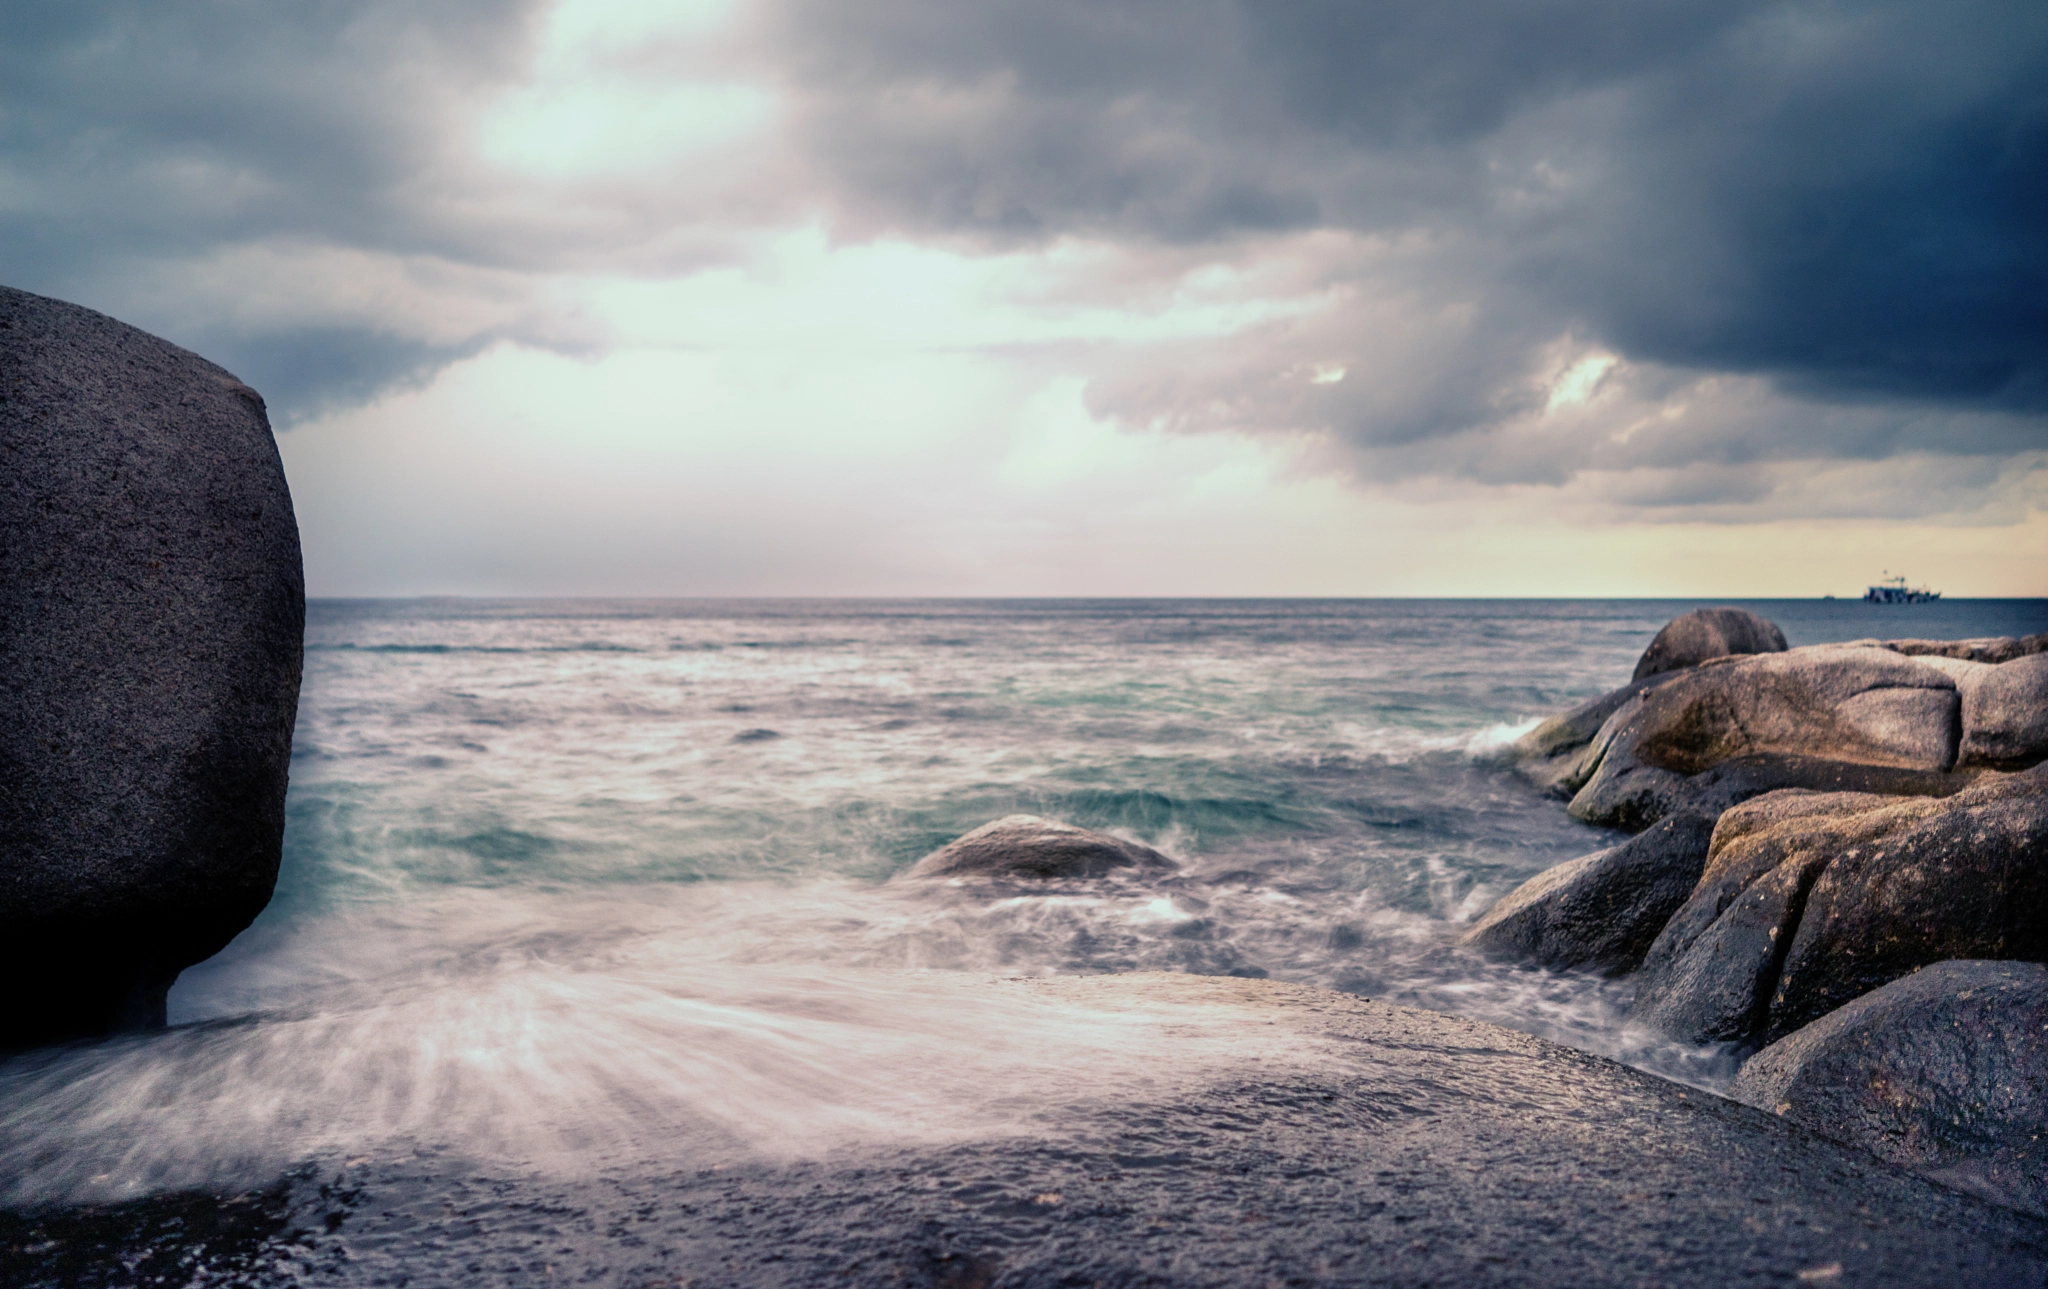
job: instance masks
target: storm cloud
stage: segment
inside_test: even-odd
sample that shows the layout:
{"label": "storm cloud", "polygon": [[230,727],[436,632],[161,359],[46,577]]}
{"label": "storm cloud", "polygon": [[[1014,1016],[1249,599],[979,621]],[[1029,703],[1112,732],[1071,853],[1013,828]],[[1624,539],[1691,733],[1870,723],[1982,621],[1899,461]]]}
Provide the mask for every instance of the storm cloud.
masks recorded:
{"label": "storm cloud", "polygon": [[[1538,480],[1593,466],[1889,455],[1903,451],[2010,454],[2048,445],[2048,10],[2022,5],[1756,3],[1736,5],[1398,0],[1379,4],[1001,0],[969,6],[902,0],[857,6],[782,0],[775,38],[792,51],[809,154],[828,160],[849,226],[1003,244],[1064,236],[1209,244],[1336,228],[1322,271],[1342,299],[1320,317],[1140,358],[1098,378],[1094,406],[1131,420],[1199,428],[1330,429],[1373,456],[1373,464]],[[1562,363],[1597,350],[1623,361],[1604,397],[1640,406],[1529,454],[1456,441],[1543,411]],[[1620,433],[1654,409],[1729,400],[1729,376],[1742,411]],[[1301,378],[1344,368],[1341,384]]]}
{"label": "storm cloud", "polygon": [[[292,417],[367,398],[504,339],[573,353],[601,350],[607,338],[550,284],[569,273],[672,278],[735,257],[757,230],[819,220],[840,243],[891,238],[985,256],[1090,246],[1089,268],[1042,287],[1140,313],[1196,289],[1277,305],[1227,333],[1091,344],[1077,351],[1091,412],[1136,428],[1314,438],[1326,468],[1372,482],[1423,477],[1584,488],[1604,505],[1741,518],[1812,505],[1789,465],[1902,462],[1930,479],[1917,504],[2007,513],[2048,467],[2048,12],[2029,3],[1669,3],[1611,0],[863,0],[741,0],[689,40],[619,34],[582,73],[653,91],[708,80],[751,87],[770,102],[744,146],[592,170],[570,140],[552,171],[492,157],[486,117],[542,82],[543,3],[360,3],[300,6],[81,4],[0,18],[0,278],[112,309],[236,365]],[[639,128],[630,109],[594,129]]]}

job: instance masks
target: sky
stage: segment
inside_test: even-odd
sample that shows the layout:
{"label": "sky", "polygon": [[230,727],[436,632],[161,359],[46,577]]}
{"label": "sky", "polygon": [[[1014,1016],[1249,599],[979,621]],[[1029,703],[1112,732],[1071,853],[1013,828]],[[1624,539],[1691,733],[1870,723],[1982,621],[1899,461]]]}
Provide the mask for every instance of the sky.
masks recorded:
{"label": "sky", "polygon": [[315,0],[294,4],[76,0],[0,7],[0,282],[88,305],[197,350],[265,393],[295,496],[312,595],[1853,595],[1889,571],[1958,595],[2048,595],[2048,8],[2034,0],[1726,0]]}

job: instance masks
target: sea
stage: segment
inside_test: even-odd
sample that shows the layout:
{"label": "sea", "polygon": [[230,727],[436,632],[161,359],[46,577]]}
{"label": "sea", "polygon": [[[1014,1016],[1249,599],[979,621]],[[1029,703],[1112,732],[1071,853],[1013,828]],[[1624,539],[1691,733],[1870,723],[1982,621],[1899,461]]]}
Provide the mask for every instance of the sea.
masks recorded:
{"label": "sea", "polygon": [[[45,1050],[0,1062],[0,1204],[101,1204],[193,1188],[256,1185],[301,1162],[440,1151],[485,1168],[576,1174],[644,1157],[684,1163],[805,1158],[872,1141],[952,1141],[1035,1130],[1076,1100],[1157,1095],[1255,1059],[1234,1027],[1160,1009],[1096,1009],[995,985],[1035,977],[1162,971],[1295,982],[1505,1025],[1711,1091],[1733,1070],[1728,1052],[1673,1043],[1627,1022],[1630,982],[1490,961],[1459,947],[1462,929],[1527,877],[1621,838],[1577,823],[1514,775],[1505,749],[1542,717],[1623,683],[1658,627],[1696,602],[1628,600],[416,600],[311,602],[280,882],[268,910],[222,954],[185,972],[171,994],[169,1030]],[[994,889],[896,880],[922,855],[980,824],[1019,812],[1141,840],[1179,864],[1165,875]],[[2048,600],[1981,600],[1887,607],[1852,601],[1745,601],[1799,644],[1877,637],[1964,638],[2048,630]]]}

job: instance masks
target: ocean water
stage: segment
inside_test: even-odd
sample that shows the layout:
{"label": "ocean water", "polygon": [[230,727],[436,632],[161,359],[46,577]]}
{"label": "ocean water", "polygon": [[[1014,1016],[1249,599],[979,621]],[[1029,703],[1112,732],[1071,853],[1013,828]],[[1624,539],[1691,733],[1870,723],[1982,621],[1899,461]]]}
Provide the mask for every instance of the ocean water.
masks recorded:
{"label": "ocean water", "polygon": [[[1502,749],[1542,716],[1621,683],[1657,628],[1689,601],[417,601],[312,603],[282,874],[271,908],[227,950],[179,980],[167,1032],[35,1053],[0,1064],[0,1202],[111,1200],[182,1187],[255,1183],[300,1160],[438,1149],[498,1166],[575,1172],[632,1159],[798,1158],[866,1140],[938,1140],[1034,1130],[1073,1104],[1193,1084],[1271,1056],[1226,1021],[1138,1009],[1098,1011],[984,984],[993,978],[1158,970],[1285,979],[1493,1021],[1712,1089],[1731,1073],[1726,1052],[1675,1045],[1626,1024],[1629,983],[1484,961],[1456,946],[1461,928],[1530,874],[1619,838],[1575,823],[1511,774]],[[1181,864],[1171,876],[995,891],[891,881],[930,849],[992,818],[1022,810],[1153,844]],[[1752,602],[1797,644],[1875,636],[1965,637],[2048,630],[2044,601],[1966,601],[1886,608],[1851,602]]]}

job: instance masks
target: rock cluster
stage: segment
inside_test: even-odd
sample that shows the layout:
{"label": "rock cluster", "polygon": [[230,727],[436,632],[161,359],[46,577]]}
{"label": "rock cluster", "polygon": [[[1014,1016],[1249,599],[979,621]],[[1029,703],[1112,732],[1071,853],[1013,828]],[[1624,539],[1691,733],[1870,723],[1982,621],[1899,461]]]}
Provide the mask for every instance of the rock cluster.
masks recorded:
{"label": "rock cluster", "polygon": [[2048,1090],[2048,983],[2048,863],[2048,635],[1971,641],[1875,640],[1787,649],[1775,627],[1738,609],[1688,613],[1660,633],[1627,686],[1541,724],[1516,746],[1521,772],[1587,822],[1637,833],[1633,840],[1547,870],[1498,902],[1465,936],[1471,947],[1552,967],[1637,973],[1634,1018],[1688,1042],[1726,1042],[1750,1053],[1736,1095],[2000,1202],[2048,1211],[2038,1142]]}
{"label": "rock cluster", "polygon": [[0,287],[0,621],[0,823],[6,880],[0,883],[0,972],[12,986],[0,1008],[0,1049],[163,1022],[166,990],[182,969],[217,952],[268,903],[279,865],[285,788],[302,661],[303,595],[298,529],[261,397],[229,373],[162,340],[75,305]]}

